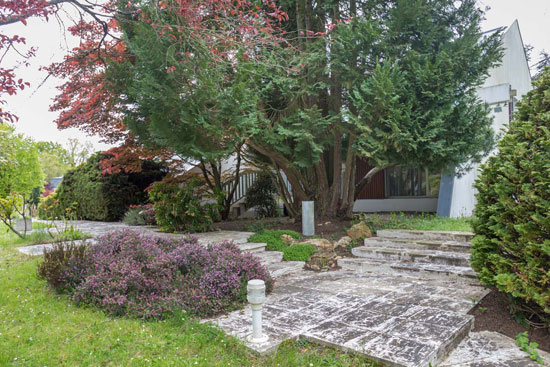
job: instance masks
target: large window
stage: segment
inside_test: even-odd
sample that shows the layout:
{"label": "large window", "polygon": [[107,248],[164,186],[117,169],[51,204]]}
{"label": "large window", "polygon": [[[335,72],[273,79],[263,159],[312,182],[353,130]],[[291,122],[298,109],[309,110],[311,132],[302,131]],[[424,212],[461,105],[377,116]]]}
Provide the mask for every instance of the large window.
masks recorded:
{"label": "large window", "polygon": [[421,168],[410,168],[402,166],[398,166],[385,169],[386,181],[386,195],[389,197],[438,197],[440,178],[440,173],[430,173],[427,169]]}

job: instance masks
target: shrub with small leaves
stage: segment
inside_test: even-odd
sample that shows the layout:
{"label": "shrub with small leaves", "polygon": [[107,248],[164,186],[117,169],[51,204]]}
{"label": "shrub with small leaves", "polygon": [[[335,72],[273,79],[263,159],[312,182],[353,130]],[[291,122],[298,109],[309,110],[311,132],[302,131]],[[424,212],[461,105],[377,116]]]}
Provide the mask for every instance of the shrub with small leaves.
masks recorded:
{"label": "shrub with small leaves", "polygon": [[277,192],[275,185],[269,172],[262,171],[257,174],[256,179],[246,192],[245,203],[245,207],[248,209],[254,207],[257,218],[273,217],[277,215],[277,205],[274,196]]}
{"label": "shrub with small leaves", "polygon": [[283,251],[283,260],[288,261],[308,261],[311,255],[313,255],[316,251],[316,247],[312,245],[308,244],[296,244],[291,246],[287,246]]}
{"label": "shrub with small leaves", "polygon": [[475,234],[472,243],[472,267],[478,272],[480,280],[485,284],[493,286],[528,305],[531,312],[536,309],[540,316],[548,318],[550,313],[550,210],[550,68],[536,82],[536,88],[527,94],[519,104],[519,110],[508,131],[498,145],[499,150],[498,155],[491,157],[483,167],[475,186],[478,192],[473,227]]}
{"label": "shrub with small leaves", "polygon": [[[84,277],[72,291],[71,298],[78,304],[89,304],[100,308],[113,315],[126,315],[144,318],[161,318],[171,313],[183,310],[199,316],[212,316],[237,307],[246,301],[246,285],[250,279],[261,279],[265,281],[268,293],[272,288],[272,280],[267,271],[253,255],[241,252],[238,247],[230,243],[215,244],[208,247],[198,244],[196,238],[170,239],[163,237],[147,235],[128,230],[110,232],[96,240],[98,241],[88,248],[85,265],[82,271]],[[61,268],[63,275],[58,279],[65,280],[70,274],[70,267]]]}
{"label": "shrub with small leaves", "polygon": [[534,361],[544,366],[544,362],[537,351],[538,345],[539,347],[538,343],[529,341],[528,332],[524,332],[520,333],[516,336],[516,342],[515,340],[516,345],[520,347],[521,350],[528,354],[529,358]]}
{"label": "shrub with small leaves", "polygon": [[173,183],[166,180],[155,183],[149,192],[149,198],[154,204],[156,222],[165,230],[171,232],[175,231],[192,232],[204,232],[210,229],[216,214],[219,210],[217,204],[202,204],[199,192],[203,184],[200,180],[192,179],[182,184]]}
{"label": "shrub with small leaves", "polygon": [[44,250],[44,258],[38,268],[38,278],[46,281],[55,291],[60,293],[72,291],[81,283],[85,275],[86,263],[86,246],[82,245],[70,244],[65,244],[61,243],[56,245],[50,250]]}
{"label": "shrub with small leaves", "polygon": [[144,205],[131,205],[127,212],[125,214],[123,220],[124,223],[132,226],[155,225],[156,223],[155,216],[155,212],[152,204],[148,204]]}
{"label": "shrub with small leaves", "polygon": [[264,230],[259,233],[252,235],[248,240],[248,242],[267,243],[266,249],[270,251],[283,251],[287,246],[281,238],[281,235],[286,234],[297,240],[301,238],[300,234],[294,231],[288,230]]}

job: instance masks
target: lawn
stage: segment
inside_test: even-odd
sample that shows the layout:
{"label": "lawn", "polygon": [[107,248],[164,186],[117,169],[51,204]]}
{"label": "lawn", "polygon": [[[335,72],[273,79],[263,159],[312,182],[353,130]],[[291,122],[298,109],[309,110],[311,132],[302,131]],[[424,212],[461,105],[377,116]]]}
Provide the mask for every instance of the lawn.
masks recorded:
{"label": "lawn", "polygon": [[403,229],[420,230],[443,231],[450,231],[471,232],[472,228],[470,223],[471,218],[461,217],[463,218],[452,218],[440,217],[434,214],[416,214],[394,213],[388,214],[361,214],[358,219],[365,221],[371,229],[377,230],[380,229]]}
{"label": "lawn", "polygon": [[137,319],[109,317],[97,309],[76,307],[64,296],[55,294],[47,288],[45,283],[36,278],[38,258],[29,258],[19,254],[12,246],[3,246],[0,250],[0,356],[0,366],[227,366],[376,366],[362,356],[346,354],[329,348],[324,348],[301,341],[284,343],[276,354],[264,358],[251,353],[237,341],[211,326],[202,324],[184,314],[177,315],[163,321],[144,321]]}
{"label": "lawn", "polygon": [[[48,227],[45,223],[37,222],[33,222],[33,231],[24,238],[19,237],[8,229],[5,225],[0,223],[0,248],[15,247],[63,241],[90,238],[90,235],[77,230],[68,231],[65,235],[58,234],[54,238],[44,230]],[[55,229],[51,229],[52,233],[55,232]],[[39,229],[45,229],[42,231]]]}

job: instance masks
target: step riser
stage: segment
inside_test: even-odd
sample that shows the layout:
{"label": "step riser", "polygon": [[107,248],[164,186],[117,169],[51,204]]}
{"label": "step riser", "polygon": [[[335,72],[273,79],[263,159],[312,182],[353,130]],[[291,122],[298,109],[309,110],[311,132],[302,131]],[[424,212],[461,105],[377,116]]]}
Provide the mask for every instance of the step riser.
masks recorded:
{"label": "step riser", "polygon": [[262,248],[245,249],[241,249],[242,252],[249,253],[258,253],[263,252],[265,251],[265,247],[260,247]]}
{"label": "step riser", "polygon": [[402,268],[391,264],[385,265],[378,265],[374,266],[371,264],[354,262],[353,259],[340,259],[337,264],[344,270],[359,272],[375,273],[378,272],[387,274],[388,271],[401,275],[410,276],[417,276],[424,279],[431,279],[438,280],[443,277],[447,278],[451,278],[455,280],[471,281],[472,279],[476,279],[476,275],[470,274],[454,273],[449,271],[445,272],[428,271],[420,269],[408,268]]}
{"label": "step riser", "polygon": [[270,264],[282,262],[283,254],[282,252],[274,251],[261,251],[263,252],[258,252],[253,254],[259,259],[261,263],[265,265]]}
{"label": "step riser", "polygon": [[402,239],[419,240],[428,240],[447,241],[451,241],[468,242],[472,240],[473,234],[469,233],[453,232],[445,232],[423,231],[392,230],[377,230],[377,237],[392,238]]}
{"label": "step riser", "polygon": [[469,245],[456,243],[451,245],[441,244],[422,243],[412,242],[397,242],[390,240],[382,239],[375,237],[363,240],[366,247],[385,247],[393,249],[406,249],[429,250],[466,253],[470,252],[471,248]]}
{"label": "step riser", "polygon": [[356,256],[369,259],[383,260],[402,261],[415,262],[430,263],[453,266],[462,266],[466,267],[470,266],[469,261],[462,258],[458,258],[446,257],[442,255],[425,255],[401,253],[387,253],[380,251],[362,251],[354,249],[351,252]]}

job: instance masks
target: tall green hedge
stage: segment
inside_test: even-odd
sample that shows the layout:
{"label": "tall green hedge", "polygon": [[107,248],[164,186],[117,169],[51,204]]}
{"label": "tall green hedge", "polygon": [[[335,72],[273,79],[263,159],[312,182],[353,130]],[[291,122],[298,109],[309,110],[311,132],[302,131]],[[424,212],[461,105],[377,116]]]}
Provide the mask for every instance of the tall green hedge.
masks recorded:
{"label": "tall green hedge", "polygon": [[162,179],[166,174],[166,168],[159,164],[151,161],[143,161],[141,173],[127,173],[123,172],[103,175],[100,162],[109,156],[104,153],[98,153],[90,157],[87,161],[76,168],[66,173],[56,192],[60,207],[71,207],[76,201],[76,216],[80,219],[103,221],[117,221],[121,219],[130,205],[137,205],[146,203],[149,198],[144,190],[152,183]]}
{"label": "tall green hedge", "polygon": [[527,94],[519,105],[519,110],[507,133],[499,143],[499,153],[485,164],[475,185],[478,191],[473,227],[475,234],[472,244],[472,267],[478,272],[481,281],[511,295],[515,299],[550,314],[550,68],[543,75],[536,84],[536,88]]}

